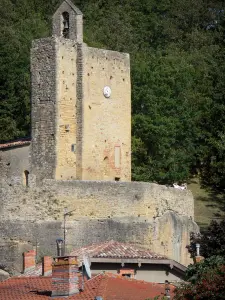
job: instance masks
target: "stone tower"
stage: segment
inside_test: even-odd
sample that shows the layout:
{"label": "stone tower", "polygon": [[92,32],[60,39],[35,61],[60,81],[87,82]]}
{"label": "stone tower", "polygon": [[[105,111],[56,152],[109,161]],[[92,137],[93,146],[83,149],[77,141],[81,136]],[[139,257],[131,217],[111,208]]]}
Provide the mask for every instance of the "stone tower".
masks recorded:
{"label": "stone tower", "polygon": [[41,182],[44,179],[70,180],[74,179],[81,180],[113,180],[130,181],[131,177],[131,98],[130,75],[130,62],[128,54],[89,47],[83,43],[83,29],[82,14],[70,0],[65,0],[53,15],[53,33],[52,37],[36,40],[33,43],[31,51],[32,95],[32,142],[30,158],[32,174],[36,176],[37,182]]}

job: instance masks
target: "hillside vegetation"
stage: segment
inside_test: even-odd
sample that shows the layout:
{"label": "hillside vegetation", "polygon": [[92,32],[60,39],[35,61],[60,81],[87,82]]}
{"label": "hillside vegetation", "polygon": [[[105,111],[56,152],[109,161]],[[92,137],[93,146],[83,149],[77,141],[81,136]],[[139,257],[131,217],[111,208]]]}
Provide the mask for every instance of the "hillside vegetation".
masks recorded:
{"label": "hillside vegetation", "polygon": [[[201,183],[221,191],[225,188],[225,77],[225,26],[224,1],[213,0],[75,0],[75,4],[84,12],[84,38],[86,43],[91,46],[131,53],[132,97],[132,158],[133,180],[154,181],[164,184],[186,181],[197,173],[201,179]],[[2,141],[30,135],[30,88],[29,55],[32,39],[45,37],[51,34],[51,16],[61,2],[57,0],[0,0],[0,99],[0,140]]]}
{"label": "hillside vegetation", "polygon": [[200,227],[200,229],[205,230],[211,221],[221,221],[225,216],[225,197],[224,192],[221,192],[213,190],[208,187],[208,188],[201,186],[200,182],[198,177],[194,177],[189,181],[188,188],[192,193],[194,197],[195,201],[195,210],[194,219]]}

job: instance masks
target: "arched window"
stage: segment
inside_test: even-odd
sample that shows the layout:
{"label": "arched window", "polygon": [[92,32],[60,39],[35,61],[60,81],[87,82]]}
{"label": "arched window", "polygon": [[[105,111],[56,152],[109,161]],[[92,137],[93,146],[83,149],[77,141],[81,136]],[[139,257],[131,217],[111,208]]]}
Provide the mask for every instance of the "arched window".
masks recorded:
{"label": "arched window", "polygon": [[62,25],[63,30],[62,28],[62,34],[64,38],[69,38],[69,13],[67,12],[63,12],[62,17],[63,27]]}

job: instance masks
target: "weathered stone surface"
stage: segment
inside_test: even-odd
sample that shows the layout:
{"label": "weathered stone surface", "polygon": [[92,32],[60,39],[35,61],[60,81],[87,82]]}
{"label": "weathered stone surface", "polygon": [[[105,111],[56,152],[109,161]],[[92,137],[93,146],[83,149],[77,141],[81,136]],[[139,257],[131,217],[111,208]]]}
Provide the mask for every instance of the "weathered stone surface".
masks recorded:
{"label": "weathered stone surface", "polygon": [[15,185],[16,184],[24,184],[24,171],[30,169],[29,161],[29,157],[30,145],[25,145],[27,146],[21,146],[14,148],[4,149],[0,151],[0,164],[1,180],[4,180],[3,179],[9,184]]}
{"label": "weathered stone surface", "polygon": [[[30,153],[30,160],[31,174],[36,176],[37,184],[41,183],[44,179],[68,180],[72,179],[93,180],[112,180],[131,181],[131,95],[130,72],[130,59],[128,54],[88,47],[84,44],[72,39],[66,39],[56,36],[34,41],[31,52],[32,94],[32,145]],[[110,98],[105,98],[103,92],[104,86],[110,86],[112,93]]]}
{"label": "weathered stone surface", "polygon": [[0,203],[0,208],[2,212],[1,219],[25,220],[34,219],[35,216],[38,220],[53,220],[61,218],[64,207],[68,207],[69,210],[73,210],[73,216],[81,218],[86,217],[90,218],[121,217],[129,217],[127,216],[156,218],[161,216],[168,211],[172,211],[180,215],[186,216],[192,220],[194,216],[194,204],[193,197],[190,191],[186,190],[177,190],[173,188],[151,183],[132,182],[86,181],[66,181],[46,180],[42,185],[42,187],[28,188],[16,185],[14,186],[3,186],[2,191],[2,199]]}
{"label": "weathered stone surface", "polygon": [[0,281],[3,281],[9,278],[10,276],[11,275],[7,272],[1,269],[0,270]]}
{"label": "weathered stone surface", "polygon": [[[1,236],[0,249],[0,265],[6,266],[6,269],[11,271],[12,273],[16,274],[17,272],[21,272],[23,269],[23,262],[22,253],[26,251],[34,249],[33,248],[33,247],[29,238],[28,239],[29,233],[26,237],[23,242],[22,240],[19,234],[19,230],[17,234],[18,226],[22,227],[20,229],[20,230],[24,230],[25,233],[26,229],[22,224],[19,225],[14,222],[9,221],[5,227],[5,223],[0,222],[0,232]],[[24,242],[25,240],[28,242]],[[11,237],[10,239],[8,238]]]}
{"label": "weathered stone surface", "polygon": [[57,88],[56,87],[57,74],[56,63],[56,54],[57,50],[56,43],[56,38],[47,38],[33,41],[31,52],[31,70],[32,92],[31,102],[32,104],[31,118],[32,122],[32,139],[30,155],[30,173],[36,176],[37,184],[45,178],[54,178],[55,174],[56,160],[57,155],[56,152],[56,118],[57,114],[56,99]]}
{"label": "weathered stone surface", "polygon": [[12,241],[24,241],[33,245],[39,244],[39,250],[44,254],[56,254],[55,239],[63,236],[63,214],[66,206],[72,215],[66,217],[66,237],[68,250],[78,246],[82,246],[96,242],[102,242],[106,240],[113,239],[123,242],[131,242],[140,244],[185,264],[190,262],[189,256],[185,248],[189,241],[189,235],[191,231],[198,231],[198,226],[192,221],[193,215],[193,197],[189,191],[182,191],[155,184],[147,183],[76,181],[64,181],[46,180],[41,188],[27,188],[20,186],[4,186],[3,191],[3,196],[0,206],[2,212],[1,217],[0,229],[2,238],[6,240],[10,237]]}
{"label": "weathered stone surface", "polygon": [[[129,54],[87,47],[84,47],[84,72],[83,77],[84,95],[83,110],[84,120],[83,124],[82,157],[82,180],[114,180],[116,177],[122,181],[131,181],[131,101],[130,66],[130,59]],[[109,86],[112,92],[110,98],[104,98],[103,91],[104,86]],[[118,154],[118,166],[116,163],[117,152]]]}

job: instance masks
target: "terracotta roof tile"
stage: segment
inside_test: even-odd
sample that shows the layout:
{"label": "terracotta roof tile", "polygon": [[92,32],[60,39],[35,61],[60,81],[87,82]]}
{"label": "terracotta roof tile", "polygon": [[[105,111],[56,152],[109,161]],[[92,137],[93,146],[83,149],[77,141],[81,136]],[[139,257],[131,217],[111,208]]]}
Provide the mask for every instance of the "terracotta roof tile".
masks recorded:
{"label": "terracotta roof tile", "polygon": [[[94,244],[74,250],[69,255],[74,255],[79,257],[80,264],[83,259],[83,254],[91,258],[99,258],[126,259],[124,258],[131,259],[150,259],[159,260],[160,265],[160,260],[167,259],[167,257],[153,252],[136,245],[127,243],[122,243],[111,240],[103,243],[98,244]],[[20,275],[21,277],[34,276],[38,276],[42,275],[42,264],[38,264],[35,269],[28,272]],[[181,266],[181,270],[185,267],[181,265],[176,262],[176,264]]]}
{"label": "terracotta roof tile", "polygon": [[31,139],[24,139],[20,140],[14,141],[3,143],[0,144],[0,149],[2,149],[14,147],[28,145],[31,143]]}
{"label": "terracotta roof tile", "polygon": [[80,257],[81,259],[84,254],[86,254],[90,257],[97,258],[120,258],[153,259],[164,259],[168,258],[162,255],[158,254],[157,254],[149,250],[143,248],[137,245],[128,243],[122,243],[112,240],[99,244],[95,244],[85,247],[74,250],[71,254],[71,255],[75,255]]}
{"label": "terracotta roof tile", "polygon": [[[160,295],[164,295],[165,291],[165,284],[151,283],[137,280],[133,279],[122,278],[110,276],[105,276],[101,282],[99,288],[102,292],[101,296],[102,296],[104,300],[141,300],[145,300],[148,298],[153,298]],[[170,285],[171,293],[171,300],[174,293],[174,286]]]}
{"label": "terracotta roof tile", "polygon": [[[94,277],[86,282],[84,291],[67,298],[69,300],[93,300],[97,296],[101,296],[105,300],[144,300],[149,297],[154,297],[158,295],[162,295],[164,292],[164,285],[162,284],[150,283],[142,281],[123,278],[119,278],[115,275],[111,274],[101,274]],[[0,283],[0,300],[44,300],[51,299],[51,277],[19,277],[17,278],[12,278]],[[173,295],[174,288],[171,284],[171,295]],[[62,298],[53,298],[57,300]]]}

